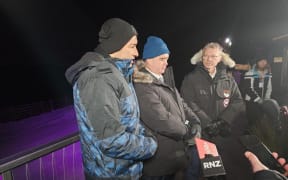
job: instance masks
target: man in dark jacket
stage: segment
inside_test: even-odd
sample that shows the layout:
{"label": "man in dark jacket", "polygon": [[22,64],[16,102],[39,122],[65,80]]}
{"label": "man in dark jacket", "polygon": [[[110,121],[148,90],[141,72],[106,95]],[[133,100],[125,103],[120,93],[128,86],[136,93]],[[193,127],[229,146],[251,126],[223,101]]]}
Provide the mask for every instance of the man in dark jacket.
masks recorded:
{"label": "man in dark jacket", "polygon": [[[162,75],[163,75],[166,69],[170,52],[164,41],[160,38],[153,36],[149,36],[144,46],[142,67],[138,66],[138,71],[134,76],[134,81],[136,93],[139,101],[140,108],[141,120],[152,132],[156,136],[158,143],[158,148],[156,154],[150,159],[144,161],[143,180],[171,180],[175,178],[175,174],[183,170],[186,166],[188,162],[188,158],[189,154],[186,154],[187,143],[193,146],[194,142],[193,139],[195,136],[199,137],[201,133],[199,118],[196,116],[183,100],[175,87],[168,85]],[[199,165],[198,169],[194,169],[199,177]],[[199,161],[197,157],[191,161]]]}
{"label": "man in dark jacket", "polygon": [[85,175],[88,180],[92,179],[135,180],[139,179],[142,174],[142,170],[143,166],[142,161],[153,156],[157,148],[156,142],[153,138],[146,135],[145,130],[140,123],[139,116],[139,107],[133,85],[131,80],[133,69],[132,62],[138,55],[137,46],[137,33],[133,26],[121,19],[117,18],[113,18],[108,20],[103,24],[99,33],[99,43],[94,52],[88,52],[77,62],[68,69],[65,74],[68,81],[73,85],[74,105],[78,122],[84,167]]}
{"label": "man in dark jacket", "polygon": [[[187,104],[193,109],[200,119],[203,128],[206,128],[212,125],[218,126],[219,132],[214,132],[216,135],[228,133],[228,127],[245,108],[239,89],[235,80],[226,73],[226,65],[234,67],[235,63],[230,57],[222,52],[222,47],[217,43],[210,43],[191,59],[192,63],[197,65],[194,71],[185,76],[181,88],[181,94]],[[214,136],[213,132],[202,132],[208,135]],[[227,129],[223,128],[227,126]]]}
{"label": "man in dark jacket", "polygon": [[[192,64],[196,65],[195,69],[184,78],[181,88],[181,94],[185,101],[198,116],[200,119],[202,127],[202,136],[211,142],[215,143],[223,160],[223,163],[227,173],[226,177],[233,180],[242,179],[249,179],[245,176],[249,171],[247,163],[243,157],[244,150],[238,142],[235,137],[244,133],[247,126],[247,121],[245,118],[245,106],[239,89],[234,79],[226,73],[227,66],[231,68],[235,66],[235,62],[229,57],[229,55],[223,52],[223,48],[217,43],[212,42],[207,44],[204,48],[194,55],[191,60]],[[239,165],[243,163],[241,169],[234,164]],[[244,169],[247,171],[242,173]]]}

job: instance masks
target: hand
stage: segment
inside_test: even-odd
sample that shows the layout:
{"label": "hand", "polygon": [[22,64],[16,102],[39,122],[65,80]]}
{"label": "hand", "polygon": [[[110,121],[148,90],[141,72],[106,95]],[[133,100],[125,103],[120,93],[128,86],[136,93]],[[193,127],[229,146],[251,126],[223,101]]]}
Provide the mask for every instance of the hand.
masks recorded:
{"label": "hand", "polygon": [[196,124],[192,125],[192,123],[188,121],[185,122],[185,123],[187,127],[187,132],[185,136],[184,137],[185,140],[190,139],[196,137],[200,138],[201,136],[201,126],[198,124]]}
{"label": "hand", "polygon": [[288,107],[286,106],[282,106],[280,110],[281,113],[286,120],[288,120]]}
{"label": "hand", "polygon": [[190,132],[191,132],[191,136],[194,137],[201,138],[201,126],[198,124],[196,124],[192,126]]}
{"label": "hand", "polygon": [[231,135],[231,128],[230,126],[226,121],[222,120],[216,120],[218,121],[213,121],[213,122],[208,124],[204,130],[204,134],[205,132],[208,136],[212,137],[216,137],[215,136],[219,135],[223,137],[226,137]]}
{"label": "hand", "polygon": [[203,133],[209,137],[210,138],[214,137],[218,135],[220,131],[219,130],[217,122],[212,122],[210,123],[204,128]]}
{"label": "hand", "polygon": [[[259,171],[266,170],[268,170],[268,168],[260,162],[256,155],[251,152],[247,151],[246,150],[245,155],[246,157],[249,161],[252,167],[253,174],[254,173],[255,173]],[[278,154],[274,152],[271,154],[273,155],[275,159],[277,159],[279,163],[283,166],[286,171],[284,174],[286,176],[288,176],[288,164],[285,165],[286,161],[284,158],[278,158]]]}
{"label": "hand", "polygon": [[231,135],[231,128],[230,124],[223,120],[221,120],[221,124],[219,126],[220,130],[219,135],[223,137],[227,137]]}
{"label": "hand", "polygon": [[251,164],[253,173],[255,173],[259,171],[266,170],[268,170],[268,168],[260,162],[256,155],[251,152],[247,151],[245,153],[245,157],[249,160],[250,164]]}
{"label": "hand", "polygon": [[262,98],[260,98],[255,102],[261,105],[262,103],[263,105],[263,101],[264,102]]}
{"label": "hand", "polygon": [[274,152],[271,154],[273,155],[276,160],[277,158],[277,160],[285,170],[285,171],[284,175],[287,176],[288,176],[288,164],[286,164],[286,160],[285,159],[281,157],[279,159],[279,157],[278,153]]}

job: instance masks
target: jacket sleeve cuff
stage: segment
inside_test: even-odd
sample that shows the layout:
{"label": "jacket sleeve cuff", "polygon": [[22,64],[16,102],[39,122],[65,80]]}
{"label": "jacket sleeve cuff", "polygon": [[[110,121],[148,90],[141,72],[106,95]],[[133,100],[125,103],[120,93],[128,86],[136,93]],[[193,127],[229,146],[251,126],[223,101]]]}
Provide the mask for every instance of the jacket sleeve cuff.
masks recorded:
{"label": "jacket sleeve cuff", "polygon": [[259,96],[253,100],[255,101],[253,102],[257,102],[261,100],[261,99]]}
{"label": "jacket sleeve cuff", "polygon": [[285,176],[276,171],[272,170],[261,170],[263,171],[259,171],[254,174],[254,179],[257,180],[286,180],[286,178],[284,177]]}

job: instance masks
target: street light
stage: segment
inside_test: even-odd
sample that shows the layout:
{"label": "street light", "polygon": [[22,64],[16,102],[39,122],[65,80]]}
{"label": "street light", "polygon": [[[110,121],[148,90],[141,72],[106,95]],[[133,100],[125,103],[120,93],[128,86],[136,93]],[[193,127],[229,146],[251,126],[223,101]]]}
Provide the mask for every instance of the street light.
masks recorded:
{"label": "street light", "polygon": [[227,44],[227,46],[231,47],[232,46],[232,42],[230,38],[228,36],[225,40],[225,44]]}

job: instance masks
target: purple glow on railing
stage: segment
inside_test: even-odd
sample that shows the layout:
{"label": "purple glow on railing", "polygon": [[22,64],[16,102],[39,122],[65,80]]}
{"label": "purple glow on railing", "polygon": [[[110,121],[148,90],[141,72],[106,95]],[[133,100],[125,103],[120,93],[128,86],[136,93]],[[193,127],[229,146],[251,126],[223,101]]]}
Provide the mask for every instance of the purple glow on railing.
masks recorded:
{"label": "purple glow on railing", "polygon": [[74,111],[73,106],[69,106],[64,108],[25,119],[17,121],[13,121],[6,123],[1,123],[0,130],[0,140],[1,144],[0,159],[13,155],[22,151],[26,151],[33,148],[49,143],[62,138],[71,134],[78,131],[77,123]]}
{"label": "purple glow on railing", "polygon": [[12,171],[14,180],[21,180],[25,179],[34,180],[80,180],[85,179],[84,176],[82,162],[80,146],[79,141],[73,145],[68,146],[64,148],[42,157],[27,164],[16,168]]}
{"label": "purple glow on railing", "polygon": [[[78,131],[77,123],[73,106],[69,106],[64,108],[32,117],[17,121],[14,121],[0,124],[0,141],[1,143],[0,160],[16,154],[42,145],[47,144],[72,134]],[[14,180],[23,180],[21,179],[38,180],[80,180],[84,179],[80,143],[78,142],[35,160],[27,164],[16,168],[12,171]],[[4,179],[0,174],[0,180]]]}

